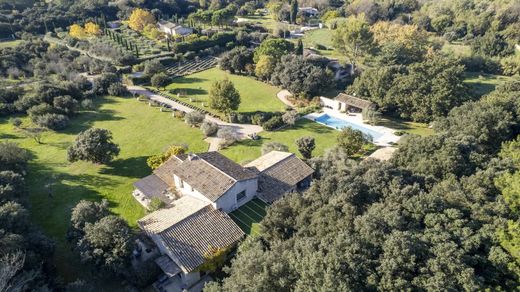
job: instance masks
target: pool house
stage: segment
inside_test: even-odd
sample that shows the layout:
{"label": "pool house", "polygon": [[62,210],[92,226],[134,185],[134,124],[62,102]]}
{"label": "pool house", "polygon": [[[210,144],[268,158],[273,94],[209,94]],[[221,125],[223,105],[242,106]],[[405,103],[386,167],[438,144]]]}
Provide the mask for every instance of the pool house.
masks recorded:
{"label": "pool house", "polygon": [[340,112],[353,113],[360,113],[364,110],[369,109],[375,109],[376,105],[370,101],[354,96],[343,93],[339,93],[334,99],[329,99],[321,96],[321,101],[324,106],[331,109],[336,110]]}

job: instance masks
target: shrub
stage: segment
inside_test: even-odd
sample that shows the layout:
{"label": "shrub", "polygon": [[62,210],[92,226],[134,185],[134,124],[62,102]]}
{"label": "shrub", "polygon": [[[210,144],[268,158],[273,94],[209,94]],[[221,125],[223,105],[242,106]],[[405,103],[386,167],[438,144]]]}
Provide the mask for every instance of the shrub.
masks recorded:
{"label": "shrub", "polygon": [[282,115],[282,119],[284,123],[291,126],[294,125],[298,117],[298,113],[295,111],[291,110],[286,112]]}
{"label": "shrub", "polygon": [[66,96],[58,96],[54,98],[53,103],[54,108],[60,112],[67,115],[70,115],[74,113],[77,107],[78,102],[69,95],[64,95]]}
{"label": "shrub", "polygon": [[108,88],[107,91],[109,95],[118,96],[128,96],[129,94],[129,92],[124,85],[120,82],[114,82],[116,83],[112,83]]}
{"label": "shrub", "polygon": [[27,112],[29,116],[34,123],[36,123],[36,118],[45,114],[54,113],[54,109],[49,104],[43,103],[42,104],[36,105],[30,108]]}
{"label": "shrub", "polygon": [[82,108],[87,110],[91,110],[95,108],[94,102],[90,99],[86,99],[81,102],[81,106]]}
{"label": "shrub", "polygon": [[164,73],[160,72],[162,73],[158,73],[152,76],[151,81],[151,85],[158,88],[163,88],[168,85],[169,81],[170,83],[170,78]]}
{"label": "shrub", "polygon": [[148,206],[148,210],[153,212],[166,207],[167,204],[161,200],[157,198],[152,198],[152,199]]}
{"label": "shrub", "polygon": [[203,133],[206,137],[213,136],[217,133],[218,129],[218,125],[215,123],[205,119],[201,126],[201,129]]}
{"label": "shrub", "polygon": [[217,133],[217,137],[224,140],[224,146],[228,146],[232,144],[237,141],[238,141],[239,138],[237,132],[230,127],[222,127],[224,128],[220,128]]}
{"label": "shrub", "polygon": [[284,125],[284,124],[283,120],[281,116],[272,116],[268,121],[264,122],[262,126],[265,130],[270,131],[279,128]]}
{"label": "shrub", "polygon": [[204,114],[197,111],[193,111],[188,113],[184,116],[184,118],[186,123],[191,126],[194,127],[194,126],[198,126],[204,121],[205,117],[205,115]]}
{"label": "shrub", "polygon": [[164,71],[166,69],[165,68],[161,62],[157,59],[151,59],[153,60],[149,60],[144,63],[144,69],[143,73],[146,75],[151,76]]}
{"label": "shrub", "polygon": [[82,132],[77,136],[75,141],[68,149],[67,153],[68,157],[68,161],[73,162],[80,160],[90,161],[96,163],[103,163],[105,164],[111,161],[114,157],[118,155],[120,151],[119,146],[112,142],[112,133],[108,130],[104,129],[92,128]]}
{"label": "shrub", "polygon": [[51,113],[47,113],[39,116],[35,116],[34,119],[35,122],[38,126],[43,127],[54,130],[58,130],[63,129],[68,125],[69,119],[67,116],[60,114]]}
{"label": "shrub", "polygon": [[21,119],[17,118],[12,118],[9,120],[12,125],[17,128],[21,126],[22,122]]}
{"label": "shrub", "polygon": [[307,136],[297,139],[295,142],[301,155],[306,159],[310,159],[312,157],[312,153],[315,148],[315,139],[312,137]]}

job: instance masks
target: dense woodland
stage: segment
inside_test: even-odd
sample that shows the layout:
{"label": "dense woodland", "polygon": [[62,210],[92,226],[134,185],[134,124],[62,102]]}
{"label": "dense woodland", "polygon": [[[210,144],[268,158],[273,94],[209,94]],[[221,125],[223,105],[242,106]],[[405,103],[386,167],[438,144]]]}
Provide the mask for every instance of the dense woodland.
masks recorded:
{"label": "dense woodland", "polygon": [[[211,90],[211,108],[223,113],[233,122],[259,124],[267,131],[294,124],[298,116],[316,109],[316,97],[331,89],[364,97],[378,105],[376,115],[427,123],[436,131],[432,136],[404,135],[391,161],[360,160],[358,153],[365,140],[352,152],[353,135],[337,142],[322,156],[312,157],[314,139],[304,136],[297,141],[301,154],[316,171],[312,188],[302,194],[292,194],[273,204],[261,224],[263,234],[246,238],[238,247],[235,255],[207,286],[206,291],[242,291],[461,290],[511,291],[517,289],[520,275],[520,54],[520,2],[516,0],[350,0],[259,1],[201,0],[61,1],[0,0],[0,39],[21,39],[17,46],[0,48],[0,78],[17,81],[20,86],[0,87],[0,117],[39,144],[43,131],[66,131],[70,121],[86,110],[95,110],[94,104],[104,95],[127,96],[125,72],[143,72],[137,81],[161,89],[173,81],[164,72],[169,65],[208,56],[220,56],[219,67],[231,74],[242,75],[289,90],[300,107],[297,111],[236,113],[241,98],[230,80],[216,82]],[[0,141],[0,291],[92,291],[94,284],[81,280],[64,284],[51,263],[55,245],[31,220],[26,179],[31,152],[11,142]],[[70,225],[66,237],[72,251],[91,272],[102,271],[105,278],[117,278],[128,287],[144,287],[155,280],[157,266],[130,267],[132,242],[138,234],[121,218],[111,213],[107,202],[80,201],[71,211]],[[136,8],[142,8],[151,20],[166,19],[191,25],[200,35],[164,42],[171,57],[141,61],[133,49],[123,52],[101,41],[72,36],[71,25],[130,19]],[[289,32],[282,26],[270,30],[258,25],[237,25],[234,18],[257,15],[260,10],[278,23],[300,25],[314,20],[296,11],[305,5],[320,9],[319,20],[330,30],[332,47],[313,46],[312,53],[337,52],[353,70],[348,79],[334,82],[326,57],[307,58],[302,41],[283,39]],[[108,163],[120,152],[107,129],[91,129],[81,132],[68,151],[68,161],[84,160],[94,163]],[[468,72],[511,76],[510,80],[485,95],[475,93],[464,81]],[[234,133],[225,133],[203,119],[204,115],[197,113],[185,116],[187,124],[200,126],[205,136],[232,137],[223,140],[235,142]],[[442,49],[446,43],[469,47],[465,55]],[[43,41],[42,36],[66,35],[64,45]],[[148,160],[153,169],[167,158],[163,154]],[[273,143],[264,148],[286,150],[288,146]],[[114,60],[108,61],[84,55],[82,51]],[[28,117],[32,125],[22,125],[20,117]],[[111,35],[120,45],[129,43]],[[202,34],[207,27],[217,31]],[[87,73],[97,76],[87,80]]]}
{"label": "dense woodland", "polygon": [[367,160],[360,162],[351,160],[342,147],[333,148],[322,157],[313,158],[310,162],[317,170],[317,179],[312,188],[303,195],[295,194],[275,203],[269,210],[263,222],[263,235],[249,238],[240,246],[236,257],[226,271],[230,275],[220,284],[211,284],[209,291],[297,291],[320,290],[330,291],[373,290],[514,290],[518,284],[519,261],[518,256],[518,180],[518,139],[508,143],[520,132],[520,82],[515,82],[504,86],[480,101],[468,103],[451,111],[447,118],[438,120],[438,134],[430,137],[408,137],[401,143],[398,151],[389,163]]}

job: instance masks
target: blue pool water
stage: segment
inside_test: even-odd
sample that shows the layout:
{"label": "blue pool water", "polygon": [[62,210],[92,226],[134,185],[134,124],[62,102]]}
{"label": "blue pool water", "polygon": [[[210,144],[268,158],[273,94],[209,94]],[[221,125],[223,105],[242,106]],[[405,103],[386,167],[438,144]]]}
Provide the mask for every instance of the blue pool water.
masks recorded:
{"label": "blue pool water", "polygon": [[372,137],[372,139],[377,139],[382,138],[383,134],[360,125],[349,122],[348,121],[333,117],[328,115],[329,114],[325,114],[315,119],[315,121],[339,130],[345,127],[349,127],[356,130],[363,132],[363,133]]}

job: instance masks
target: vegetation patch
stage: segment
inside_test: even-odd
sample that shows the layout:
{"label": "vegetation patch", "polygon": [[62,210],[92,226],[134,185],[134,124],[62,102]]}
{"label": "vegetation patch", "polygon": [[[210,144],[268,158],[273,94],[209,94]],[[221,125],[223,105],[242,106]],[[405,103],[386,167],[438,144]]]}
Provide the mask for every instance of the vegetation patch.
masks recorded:
{"label": "vegetation patch", "polygon": [[278,142],[289,147],[289,152],[297,153],[297,155],[301,157],[298,151],[298,148],[295,142],[298,138],[305,136],[313,137],[315,140],[315,148],[313,152],[313,156],[317,156],[323,154],[325,150],[335,145],[339,131],[306,119],[300,119],[294,126],[285,128],[272,132],[263,132],[258,135],[262,138],[258,140],[246,140],[240,141],[232,146],[221,151],[223,154],[237,162],[242,163],[254,160],[261,155],[261,148],[264,143],[273,142]]}
{"label": "vegetation patch", "polygon": [[212,69],[175,79],[174,82],[166,87],[167,93],[183,101],[206,110],[213,113],[218,114],[219,113],[209,107],[209,91],[213,82],[217,80],[229,79],[240,93],[241,102],[237,112],[250,112],[261,111],[270,112],[283,111],[285,108],[284,104],[275,96],[280,89],[245,76],[231,75],[217,68]]}
{"label": "vegetation patch", "polygon": [[268,205],[262,201],[258,199],[253,199],[236,210],[229,214],[230,216],[235,222],[246,234],[251,235],[258,235],[261,233],[261,229],[260,222],[264,217],[267,213],[266,209]]}
{"label": "vegetation patch", "polygon": [[[76,118],[72,119],[70,125],[62,132],[44,132],[41,145],[12,126],[7,119],[0,120],[0,139],[16,142],[22,147],[30,150],[33,158],[29,164],[27,180],[30,196],[31,214],[35,222],[41,226],[57,243],[55,259],[59,274],[67,280],[73,280],[79,276],[85,277],[84,269],[79,262],[79,258],[72,253],[65,239],[71,209],[82,199],[95,201],[108,200],[111,211],[125,219],[129,225],[135,227],[137,220],[145,214],[144,208],[131,196],[133,182],[151,173],[145,161],[149,156],[163,152],[170,144],[188,145],[190,151],[197,152],[207,151],[207,144],[202,140],[204,135],[197,129],[191,128],[182,121],[173,118],[167,113],[162,113],[156,108],[149,107],[132,99],[106,97],[97,101],[99,106],[95,111],[83,112]],[[97,127],[110,130],[113,134],[113,139],[121,149],[120,155],[106,166],[83,162],[67,163],[67,147],[71,145],[78,133],[90,127]],[[28,118],[23,118],[24,125],[29,123]]]}

